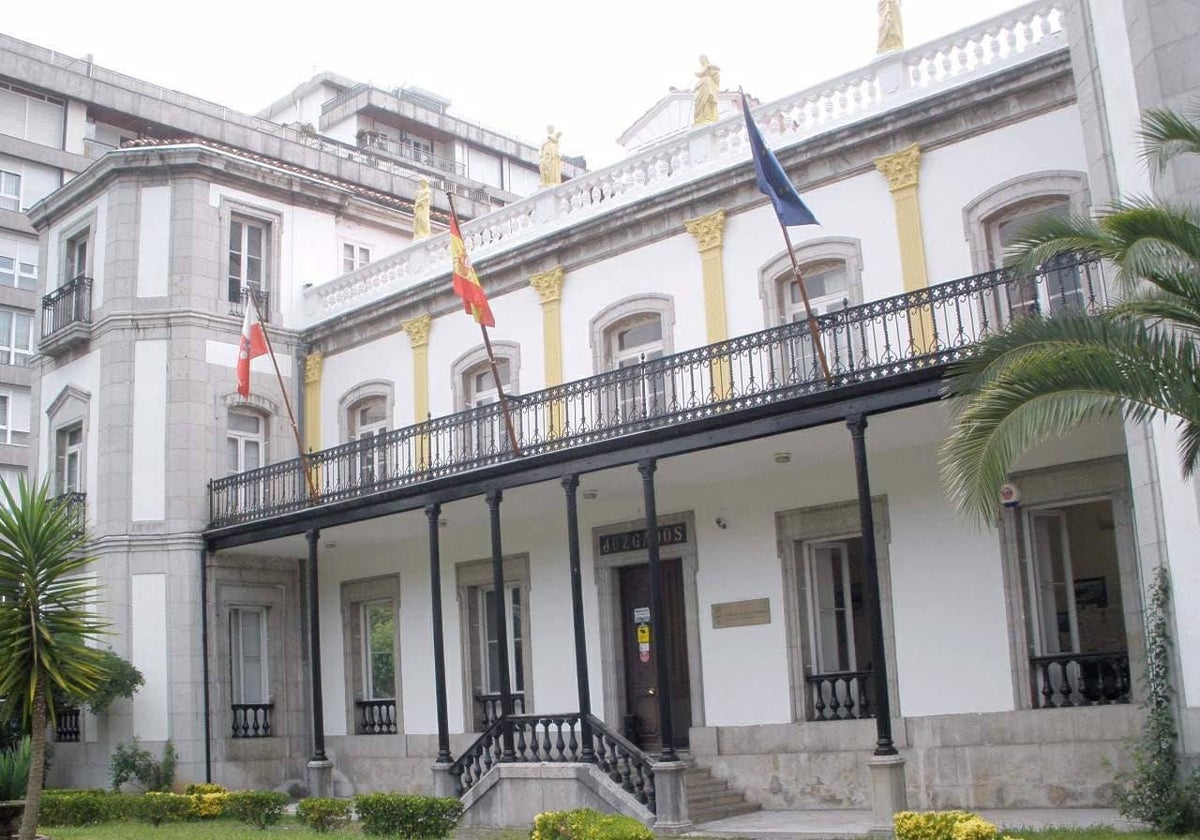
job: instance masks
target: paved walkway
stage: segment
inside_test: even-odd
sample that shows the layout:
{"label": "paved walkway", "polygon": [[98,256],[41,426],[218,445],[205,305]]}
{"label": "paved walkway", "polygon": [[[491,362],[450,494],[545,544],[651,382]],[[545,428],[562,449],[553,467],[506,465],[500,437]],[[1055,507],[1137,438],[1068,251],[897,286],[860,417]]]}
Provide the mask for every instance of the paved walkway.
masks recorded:
{"label": "paved walkway", "polygon": [[[869,833],[872,825],[871,812],[864,810],[812,810],[792,811],[772,810],[719,820],[695,826],[691,833],[714,837],[736,837],[760,840],[807,840],[863,837]],[[1004,829],[1014,831],[1024,828],[1079,827],[1102,825],[1131,830],[1138,827],[1121,817],[1113,809],[1035,809],[979,810],[974,812]]]}

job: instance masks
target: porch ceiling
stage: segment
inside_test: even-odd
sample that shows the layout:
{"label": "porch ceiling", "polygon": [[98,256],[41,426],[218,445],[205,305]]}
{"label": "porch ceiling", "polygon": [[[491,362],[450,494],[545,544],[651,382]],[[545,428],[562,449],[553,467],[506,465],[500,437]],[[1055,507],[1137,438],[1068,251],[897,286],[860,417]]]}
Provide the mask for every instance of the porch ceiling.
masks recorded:
{"label": "porch ceiling", "polygon": [[[839,422],[659,460],[655,486],[666,497],[673,488],[725,485],[776,470],[793,470],[801,481],[806,473],[820,474],[823,465],[839,465],[833,469],[853,470],[850,436],[843,423]],[[428,524],[423,511],[411,511],[323,529],[320,542],[321,564],[336,563],[339,557],[353,557],[365,551],[382,550],[408,540],[424,540]],[[867,438],[869,456],[916,447],[928,447],[931,459],[945,434],[948,406],[944,403],[932,403],[870,417]],[[501,510],[504,533],[513,533],[522,528],[544,527],[544,516],[565,517],[563,490],[555,480],[505,490]],[[1120,423],[1114,422],[1083,431],[1077,441],[1055,441],[1028,454],[1018,465],[1020,469],[1125,451]],[[589,501],[581,495],[594,490],[600,501],[628,496],[640,501],[640,477],[635,466],[629,465],[581,475],[579,503],[584,514]],[[441,517],[449,529],[487,530],[488,508],[481,496],[443,504]],[[304,535],[295,535],[229,549],[239,555],[305,557],[308,548]],[[790,464],[775,463],[775,453],[790,452]]]}

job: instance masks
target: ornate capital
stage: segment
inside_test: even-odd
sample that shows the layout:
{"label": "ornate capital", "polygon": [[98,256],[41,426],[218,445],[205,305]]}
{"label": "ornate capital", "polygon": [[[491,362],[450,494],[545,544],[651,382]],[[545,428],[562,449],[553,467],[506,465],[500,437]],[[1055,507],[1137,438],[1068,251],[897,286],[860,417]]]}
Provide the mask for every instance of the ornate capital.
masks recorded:
{"label": "ornate capital", "polygon": [[703,252],[721,247],[723,243],[723,231],[725,220],[725,211],[721,209],[707,215],[686,221],[685,226],[688,232],[692,234],[697,241],[699,250]]}
{"label": "ornate capital", "polygon": [[305,383],[310,385],[319,382],[321,378],[323,367],[323,354],[319,351],[312,351],[305,357],[304,368]]}
{"label": "ornate capital", "polygon": [[555,266],[554,269],[530,276],[530,285],[538,295],[540,303],[544,305],[561,299],[561,291],[565,276],[565,270],[560,266]]}
{"label": "ornate capital", "polygon": [[877,169],[888,180],[891,191],[895,192],[908,187],[914,187],[918,186],[921,154],[919,146],[915,143],[893,154],[877,158],[874,162]]}
{"label": "ornate capital", "polygon": [[428,345],[429,333],[431,326],[431,316],[427,314],[413,318],[402,323],[401,328],[408,336],[413,348],[424,347]]}

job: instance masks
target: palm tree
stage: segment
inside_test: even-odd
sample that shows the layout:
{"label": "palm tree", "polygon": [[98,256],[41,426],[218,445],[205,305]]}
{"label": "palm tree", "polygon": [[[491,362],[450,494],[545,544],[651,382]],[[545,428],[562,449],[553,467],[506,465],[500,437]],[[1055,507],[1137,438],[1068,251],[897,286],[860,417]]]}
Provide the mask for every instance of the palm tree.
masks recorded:
{"label": "palm tree", "polygon": [[[1115,416],[1143,422],[1163,418],[1177,421],[1180,432],[1179,454],[1184,475],[1190,475],[1200,462],[1200,361],[1195,340],[1200,333],[1200,208],[1168,204],[1151,198],[1136,198],[1116,203],[1095,217],[1041,218],[1023,230],[1007,255],[1008,263],[1027,275],[1058,255],[1076,252],[1115,264],[1119,302],[1097,317],[1082,313],[1015,318],[1004,331],[984,341],[953,371],[946,390],[955,408],[950,433],[942,449],[942,473],[948,491],[960,509],[985,521],[994,518],[998,491],[1016,457],[1033,446],[1088,421]],[[1159,173],[1180,153],[1200,154],[1200,113],[1185,115],[1164,109],[1145,113],[1141,133],[1144,159]]]}
{"label": "palm tree", "polygon": [[48,702],[53,690],[72,696],[86,695],[94,689],[103,675],[98,652],[85,644],[105,630],[94,614],[95,582],[81,575],[93,559],[85,553],[86,537],[71,507],[51,497],[46,482],[33,489],[21,478],[15,496],[6,484],[0,485],[8,507],[0,507],[0,697],[6,698],[6,713],[19,716],[30,728],[32,754],[20,840],[33,840],[40,810],[45,762],[46,727],[54,718],[53,704]]}

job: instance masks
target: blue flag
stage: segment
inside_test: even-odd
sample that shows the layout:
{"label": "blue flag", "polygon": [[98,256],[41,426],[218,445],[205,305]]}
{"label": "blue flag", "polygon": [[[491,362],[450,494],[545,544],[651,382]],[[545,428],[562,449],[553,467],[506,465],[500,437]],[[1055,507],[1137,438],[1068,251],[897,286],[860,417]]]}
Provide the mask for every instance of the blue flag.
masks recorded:
{"label": "blue flag", "polygon": [[766,145],[762,136],[750,113],[744,93],[742,103],[759,189],[770,199],[781,223],[786,226],[796,226],[820,224],[800,197],[773,153]]}

